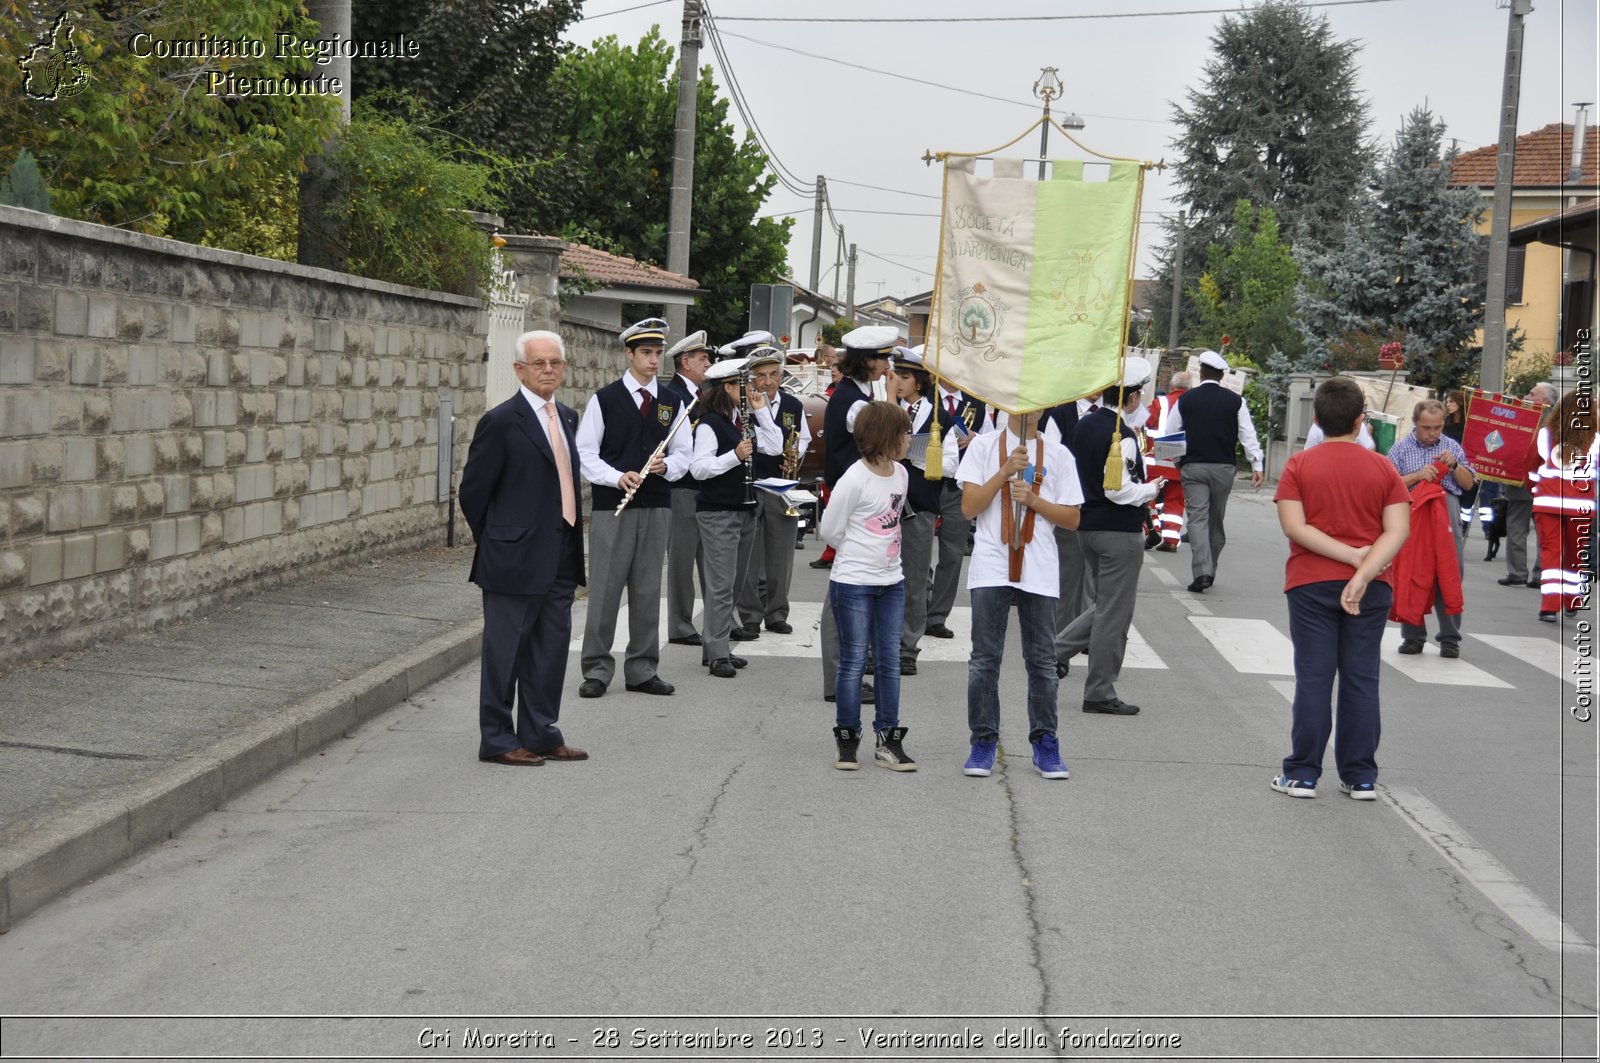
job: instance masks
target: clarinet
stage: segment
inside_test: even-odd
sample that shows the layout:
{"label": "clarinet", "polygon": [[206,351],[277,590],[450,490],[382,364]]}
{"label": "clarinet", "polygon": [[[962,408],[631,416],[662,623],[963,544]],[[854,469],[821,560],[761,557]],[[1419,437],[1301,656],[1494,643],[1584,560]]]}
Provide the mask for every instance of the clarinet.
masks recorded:
{"label": "clarinet", "polygon": [[755,428],[751,415],[749,397],[749,388],[750,374],[744,371],[740,375],[739,409],[744,440],[752,442],[750,454],[745,460],[745,501],[748,505],[754,502]]}

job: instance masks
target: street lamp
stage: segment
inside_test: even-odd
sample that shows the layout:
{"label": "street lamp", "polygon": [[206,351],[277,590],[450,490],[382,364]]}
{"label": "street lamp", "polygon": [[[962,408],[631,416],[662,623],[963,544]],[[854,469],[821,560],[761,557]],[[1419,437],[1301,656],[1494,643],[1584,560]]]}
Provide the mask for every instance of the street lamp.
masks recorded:
{"label": "street lamp", "polygon": [[[1033,85],[1033,94],[1043,102],[1043,115],[1044,119],[1041,129],[1041,142],[1038,178],[1044,180],[1051,112],[1050,107],[1052,101],[1061,98],[1065,86],[1059,77],[1058,67],[1042,68],[1040,76]],[[1084,128],[1084,120],[1075,113],[1069,113],[1061,119],[1061,126],[1066,129],[1076,130]]]}

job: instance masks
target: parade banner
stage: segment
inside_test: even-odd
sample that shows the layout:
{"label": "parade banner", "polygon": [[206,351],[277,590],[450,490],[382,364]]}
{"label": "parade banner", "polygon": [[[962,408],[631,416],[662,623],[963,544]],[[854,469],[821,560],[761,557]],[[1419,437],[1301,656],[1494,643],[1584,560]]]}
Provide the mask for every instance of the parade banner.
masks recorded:
{"label": "parade banner", "polygon": [[1512,485],[1523,485],[1527,475],[1527,458],[1536,436],[1542,414],[1542,407],[1475,390],[1469,394],[1462,441],[1469,463],[1480,478]]}
{"label": "parade banner", "polygon": [[1125,343],[1144,166],[1133,160],[1112,160],[1106,180],[1084,180],[1085,163],[1072,161],[1051,162],[1051,179],[1037,181],[1023,176],[1020,159],[996,159],[993,176],[978,176],[973,157],[946,157],[939,271],[930,317],[926,364],[938,378],[1012,414],[1041,409],[1099,391],[1117,379]]}

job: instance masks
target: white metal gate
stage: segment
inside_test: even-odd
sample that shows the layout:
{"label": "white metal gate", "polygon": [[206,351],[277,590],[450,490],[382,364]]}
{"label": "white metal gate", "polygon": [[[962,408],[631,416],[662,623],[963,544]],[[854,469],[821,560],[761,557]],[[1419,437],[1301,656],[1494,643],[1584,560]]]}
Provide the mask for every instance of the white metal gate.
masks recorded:
{"label": "white metal gate", "polygon": [[499,282],[493,289],[489,310],[489,327],[487,339],[488,361],[485,382],[487,408],[491,408],[515,394],[519,386],[512,364],[516,356],[514,345],[516,339],[525,329],[524,323],[529,296],[516,290],[515,271],[507,269],[501,272]]}

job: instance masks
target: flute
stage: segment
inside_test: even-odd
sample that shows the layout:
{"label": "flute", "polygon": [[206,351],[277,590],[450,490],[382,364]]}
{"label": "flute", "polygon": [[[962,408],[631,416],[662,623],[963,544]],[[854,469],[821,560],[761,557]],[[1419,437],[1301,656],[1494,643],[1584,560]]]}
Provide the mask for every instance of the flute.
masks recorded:
{"label": "flute", "polygon": [[666,436],[647,460],[640,474],[640,480],[627,490],[614,512],[614,516],[619,515],[625,509],[650,473],[651,468],[657,460],[663,458],[667,448],[680,426],[688,420],[692,409],[699,404],[699,394],[685,409]]}

